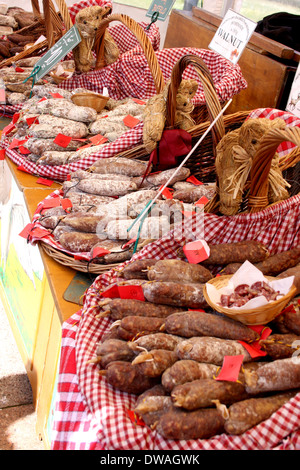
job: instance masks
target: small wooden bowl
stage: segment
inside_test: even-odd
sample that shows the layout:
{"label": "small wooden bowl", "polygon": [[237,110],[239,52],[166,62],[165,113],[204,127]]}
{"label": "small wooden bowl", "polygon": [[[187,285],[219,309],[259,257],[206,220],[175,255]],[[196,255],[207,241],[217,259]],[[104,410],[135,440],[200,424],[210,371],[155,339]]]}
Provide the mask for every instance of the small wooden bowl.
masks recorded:
{"label": "small wooden bowl", "polygon": [[71,99],[76,105],[90,107],[94,109],[98,112],[102,111],[106,104],[109,99],[109,97],[108,96],[104,96],[100,94],[94,93],[90,92],[92,93],[76,93],[72,95]]}
{"label": "small wooden bowl", "polygon": [[[203,294],[208,304],[216,311],[247,325],[259,325],[266,324],[273,320],[284,308],[288,303],[296,294],[296,287],[293,285],[288,293],[277,300],[269,303],[263,306],[252,309],[227,308],[213,302],[211,300],[207,293],[206,285],[203,286]],[[216,277],[207,282],[206,284],[212,284],[215,288],[220,289],[226,286],[233,275],[225,275]],[[274,277],[264,276],[270,281],[274,280]]]}
{"label": "small wooden bowl", "polygon": [[[54,79],[55,83],[59,84],[68,79],[70,77],[68,76],[61,75],[57,75],[53,72],[50,72],[50,76]],[[65,70],[65,72],[70,73],[70,74],[74,72],[74,70]]]}

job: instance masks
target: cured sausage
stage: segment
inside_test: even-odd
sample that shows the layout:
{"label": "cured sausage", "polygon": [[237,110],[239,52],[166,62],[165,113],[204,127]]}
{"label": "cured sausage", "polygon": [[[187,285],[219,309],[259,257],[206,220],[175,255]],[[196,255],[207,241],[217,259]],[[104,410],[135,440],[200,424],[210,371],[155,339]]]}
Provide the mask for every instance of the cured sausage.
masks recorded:
{"label": "cured sausage", "polygon": [[196,264],[191,264],[182,260],[172,259],[158,261],[152,266],[148,269],[148,279],[152,281],[153,280],[164,281],[175,281],[185,283],[204,283],[208,281],[213,277],[211,273],[208,269],[203,266]]}
{"label": "cured sausage", "polygon": [[260,270],[264,275],[276,276],[284,271],[297,265],[300,261],[300,247],[294,248],[274,255],[269,257],[265,260],[259,263],[255,264],[256,268]]}
{"label": "cured sausage", "polygon": [[294,280],[293,284],[296,288],[295,296],[299,295],[300,293],[300,263],[295,266],[286,270],[277,276],[278,279],[283,279],[290,276],[294,276]]}
{"label": "cured sausage", "polygon": [[136,367],[129,362],[125,361],[116,361],[108,364],[107,368],[101,372],[101,376],[105,377],[109,384],[121,391],[138,395],[157,384],[157,379],[149,377],[143,375],[138,371]]}
{"label": "cured sausage", "polygon": [[266,247],[261,243],[254,240],[246,241],[234,243],[225,243],[214,245],[209,244],[210,254],[208,258],[200,264],[207,265],[226,265],[230,263],[242,263],[247,260],[253,264],[262,261],[268,257],[268,251]]}
{"label": "cured sausage", "polygon": [[179,359],[190,359],[202,362],[218,365],[222,365],[224,356],[231,355],[243,355],[243,362],[251,362],[251,356],[243,346],[237,341],[205,336],[206,337],[193,337],[182,341],[177,345],[176,350]]}
{"label": "cured sausage", "polygon": [[41,156],[43,152],[50,151],[76,151],[80,147],[84,145],[84,141],[75,140],[71,140],[68,144],[64,149],[60,146],[54,142],[54,139],[47,139],[29,138],[24,146],[34,154]]}
{"label": "cured sausage", "polygon": [[60,133],[67,136],[74,138],[85,138],[88,134],[88,128],[84,123],[72,121],[68,119],[58,118],[45,113],[45,115],[41,114],[38,118],[39,122],[38,124],[33,124],[30,128],[30,133],[32,137],[41,138],[54,138]]}
{"label": "cured sausage", "polygon": [[203,185],[199,185],[174,191],[173,196],[174,199],[177,199],[184,202],[185,203],[192,203],[197,202],[200,198],[204,196],[209,200],[214,196],[215,192],[215,186],[202,184]]}
{"label": "cured sausage", "polygon": [[232,404],[228,410],[228,416],[225,421],[224,428],[228,434],[239,435],[245,432],[268,418],[282,406],[295,396],[296,392],[289,392],[275,395],[268,397],[251,398]]}
{"label": "cured sausage", "polygon": [[142,176],[147,169],[148,163],[135,159],[130,159],[123,157],[109,157],[100,159],[93,163],[91,170],[96,173],[112,173],[121,174],[129,176]]}
{"label": "cured sausage", "polygon": [[149,268],[157,263],[157,260],[153,259],[139,259],[141,260],[136,260],[132,262],[127,265],[120,271],[119,276],[124,278],[127,279],[138,279],[136,278],[144,279],[148,279],[147,273]]}
{"label": "cured sausage", "polygon": [[152,429],[155,429],[159,419],[162,415],[172,407],[172,401],[170,396],[162,395],[150,395],[144,397],[138,401],[134,409],[135,412],[143,419],[144,423]]}
{"label": "cured sausage", "polygon": [[108,238],[128,240],[135,239],[140,235],[140,239],[158,239],[166,235],[170,230],[170,225],[169,220],[167,216],[162,216],[160,217],[149,217],[142,221],[141,228],[139,222],[132,226],[134,220],[130,219],[126,219],[111,221],[107,224],[105,231]]}
{"label": "cured sausage", "polygon": [[151,281],[151,282],[143,284],[143,290],[145,298],[150,302],[178,306],[178,307],[195,308],[207,308],[208,306],[203,294],[203,284],[193,284],[174,282]]}
{"label": "cured sausage", "polygon": [[179,342],[182,341],[182,338],[177,336],[161,332],[155,332],[157,333],[152,333],[136,338],[135,340],[128,343],[129,347],[137,353],[142,350],[146,350],[150,351],[154,349],[162,349],[174,351],[176,347]]}
{"label": "cured sausage", "polygon": [[193,411],[187,411],[174,407],[173,407],[161,416],[155,428],[158,433],[167,439],[185,440],[194,439],[207,439],[223,432],[224,426],[224,419],[221,413],[215,408],[200,409]]}
{"label": "cured sausage", "polygon": [[290,357],[296,353],[300,348],[300,336],[293,334],[273,334],[264,339],[259,342],[262,350],[266,352],[273,360],[286,358]]}
{"label": "cured sausage", "polygon": [[300,355],[289,358],[279,359],[266,364],[260,367],[255,371],[244,371],[246,384],[245,386],[247,391],[254,394],[270,391],[280,391],[296,389],[300,387]]}
{"label": "cured sausage", "polygon": [[142,352],[137,356],[133,359],[132,364],[136,366],[139,371],[143,374],[150,377],[158,377],[169,367],[177,361],[177,356],[176,352],[164,349],[154,349],[150,351]]}
{"label": "cured sausage", "polygon": [[133,182],[125,180],[121,181],[108,180],[96,179],[84,179],[79,181],[77,188],[82,191],[93,194],[104,196],[122,196],[126,194],[130,191],[134,191],[138,188]]}
{"label": "cured sausage", "polygon": [[120,339],[131,340],[137,336],[141,335],[146,335],[155,332],[159,332],[164,323],[164,318],[156,317],[130,316],[127,316],[120,320],[117,320],[112,326],[112,328],[116,328]]}
{"label": "cured sausage", "polygon": [[251,342],[259,339],[259,334],[240,322],[230,318],[216,314],[197,311],[189,311],[187,312],[178,312],[168,316],[165,321],[165,332],[185,337],[204,336],[216,337],[220,338],[236,340],[242,340],[247,342]]}
{"label": "cured sausage", "polygon": [[123,361],[132,361],[135,356],[134,352],[128,346],[127,342],[122,340],[116,339],[109,339],[97,345],[96,355],[99,361],[100,367],[105,368],[107,367],[109,363],[122,360]]}
{"label": "cured sausage", "polygon": [[210,378],[205,379],[200,379],[180,385],[174,387],[171,393],[172,400],[175,406],[183,408],[187,410],[194,410],[198,408],[207,408],[215,405],[217,401],[223,404],[231,404],[235,402],[249,397],[245,389],[244,385],[238,382],[220,381]]}
{"label": "cured sausage", "polygon": [[273,323],[276,327],[278,332],[285,333],[293,333],[300,336],[300,306],[297,301],[297,299],[294,301],[290,302],[286,308],[273,320]]}
{"label": "cured sausage", "polygon": [[76,152],[74,151],[61,151],[63,150],[57,151],[52,150],[50,151],[44,151],[42,155],[37,161],[36,163],[39,165],[49,165],[51,166],[62,165],[70,163]]}
{"label": "cured sausage", "polygon": [[164,318],[178,310],[176,307],[164,305],[155,304],[134,299],[122,299],[116,298],[111,300],[111,301],[107,307],[109,311],[110,317],[114,320],[122,319],[126,316],[136,316],[157,317]]}
{"label": "cured sausage", "polygon": [[[147,188],[155,186],[159,186],[164,185],[170,180],[169,185],[171,186],[177,181],[185,180],[190,174],[190,170],[182,166],[177,172],[176,168],[168,169],[163,171],[150,174],[144,178],[135,178],[135,181],[138,187]],[[175,170],[177,173],[175,175]]]}
{"label": "cured sausage", "polygon": [[76,230],[84,232],[95,233],[97,232],[97,227],[103,226],[102,230],[106,225],[107,221],[104,216],[99,216],[95,214],[87,212],[79,212],[75,213],[72,213],[64,217],[63,223],[71,227]]}
{"label": "cured sausage", "polygon": [[217,372],[220,367],[214,364],[202,363],[192,360],[177,360],[174,364],[164,371],[161,378],[161,382],[164,388],[167,392],[171,392],[175,386],[180,385],[184,383],[199,379],[206,378],[212,378]]}
{"label": "cured sausage", "polygon": [[94,233],[90,233],[78,232],[73,230],[70,232],[65,232],[60,235],[58,240],[61,245],[67,250],[74,253],[81,252],[87,252],[91,251],[92,247],[99,241],[98,235]]}

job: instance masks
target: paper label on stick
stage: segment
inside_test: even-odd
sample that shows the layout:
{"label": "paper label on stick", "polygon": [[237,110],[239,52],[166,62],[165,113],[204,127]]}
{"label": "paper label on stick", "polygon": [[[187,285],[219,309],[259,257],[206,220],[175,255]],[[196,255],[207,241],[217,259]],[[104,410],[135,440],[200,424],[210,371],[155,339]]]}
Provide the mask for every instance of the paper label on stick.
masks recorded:
{"label": "paper label on stick", "polygon": [[134,127],[140,122],[139,119],[135,118],[134,116],[128,115],[122,120],[127,127],[132,128]]}
{"label": "paper label on stick", "polygon": [[199,263],[204,260],[208,258],[210,254],[210,250],[208,245],[207,244],[204,240],[196,240],[198,241],[191,242],[186,244],[183,248],[185,255],[190,263],[195,264]]}

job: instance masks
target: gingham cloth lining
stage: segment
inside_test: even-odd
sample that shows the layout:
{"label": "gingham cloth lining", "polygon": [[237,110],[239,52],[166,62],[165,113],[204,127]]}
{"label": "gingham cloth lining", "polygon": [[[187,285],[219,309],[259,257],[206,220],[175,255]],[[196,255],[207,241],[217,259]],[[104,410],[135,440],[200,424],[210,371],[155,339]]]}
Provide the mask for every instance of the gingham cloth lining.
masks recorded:
{"label": "gingham cloth lining", "polygon": [[[291,127],[296,125],[300,126],[300,119],[289,113],[269,108],[262,108],[253,111],[250,113],[248,118],[256,118],[265,117],[271,119],[279,117],[285,120],[287,126]],[[51,246],[56,249],[69,255],[74,256],[74,253],[71,252],[62,247],[58,241],[54,240],[54,239],[50,232],[49,235],[43,237],[43,242]],[[41,201],[38,205],[32,220],[34,227],[43,228],[39,221],[40,214],[45,201]],[[278,148],[279,155],[282,156],[289,152],[294,145],[289,142],[283,142]],[[44,199],[45,200],[58,197],[63,198],[62,191],[56,190]],[[83,253],[75,253],[79,255],[87,261],[91,259],[90,253],[87,252]],[[282,251],[288,248],[282,248],[279,244],[278,248],[275,242],[273,249],[278,251]],[[36,243],[39,239],[32,235],[31,242]],[[256,235],[257,227],[255,224],[251,236]],[[72,168],[75,164],[69,166],[69,172],[76,170]],[[286,246],[286,239],[282,239],[282,245]],[[265,219],[263,213],[260,213],[259,218]],[[233,223],[232,228],[233,232],[235,229],[235,223]],[[231,229],[228,227],[227,231],[230,232]],[[246,235],[246,231],[245,234],[243,232],[242,236]],[[10,153],[14,151],[6,151]],[[290,230],[294,230],[292,226]],[[268,226],[266,230],[269,230]],[[277,215],[275,217],[276,220]]]}
{"label": "gingham cloth lining", "polygon": [[[61,86],[70,90],[79,87],[87,88],[101,93],[104,85],[108,87],[110,97],[118,99],[130,96],[142,99],[147,99],[155,93],[153,78],[145,57],[141,52],[130,50],[117,63],[107,67],[101,72],[97,71],[86,74],[76,75]],[[1,147],[5,148],[9,158],[18,165],[22,165],[31,174],[62,181],[66,180],[69,173],[81,169],[86,169],[100,158],[106,158],[135,147],[142,144],[143,124],[141,121],[137,126],[129,130],[114,142],[104,145],[102,150],[78,161],[67,165],[52,166],[48,165],[39,165],[30,161],[15,149],[8,150],[10,140],[6,139],[1,142]],[[221,103],[226,101],[246,86],[239,67],[233,65],[212,51],[190,48],[177,48],[179,49],[164,50],[156,52],[165,80],[170,77],[174,64],[183,56],[190,53],[200,56],[207,65],[215,82],[216,89]],[[194,99],[195,105],[206,104],[202,85],[201,84]],[[188,67],[184,73],[184,78],[197,79],[197,71],[192,67]],[[152,43],[155,39],[156,34],[152,38]]]}
{"label": "gingham cloth lining", "polygon": [[[109,385],[104,378],[99,378],[97,366],[86,363],[96,355],[96,346],[111,325],[110,319],[96,319],[94,314],[98,313],[99,291],[118,279],[118,270],[130,262],[125,262],[119,267],[99,276],[85,293],[83,309],[63,325],[62,348],[75,349],[76,363],[72,364],[73,372],[65,383],[63,375],[59,374],[59,386],[68,388],[67,382],[72,378],[72,394],[68,396],[64,395],[64,402],[71,401],[81,395],[86,408],[82,415],[69,411],[69,403],[66,409],[61,396],[57,396],[57,406],[61,412],[58,417],[55,413],[55,423],[52,438],[52,449],[74,449],[77,445],[76,436],[68,431],[68,423],[80,423],[81,419],[87,420],[87,415],[91,416],[91,423],[96,424],[92,431],[97,433],[97,438],[92,444],[88,438],[81,442],[81,448],[109,449],[128,450],[246,450],[269,449],[277,450],[290,449],[300,449],[300,431],[299,427],[300,409],[300,393],[268,419],[240,436],[228,436],[224,434],[208,439],[184,441],[165,440],[157,433],[131,422],[127,411],[132,409],[136,398],[132,395],[118,391]],[[233,217],[220,217],[213,214],[205,214],[204,237],[208,243],[227,243],[254,238],[265,244],[272,253],[280,252],[300,245],[300,194],[256,214],[244,214]],[[189,218],[183,238],[180,228],[162,239],[147,246],[133,257],[133,260],[150,257],[156,259],[177,258],[178,251],[184,242],[197,238],[201,229],[195,223],[195,218]],[[291,115],[277,110],[259,109],[252,113],[250,117],[284,117],[290,121]],[[72,323],[72,343],[69,335],[67,345],[63,338],[69,332]],[[288,125],[292,125],[296,122],[292,118]],[[66,366],[62,360],[61,369]],[[63,422],[64,433],[60,430]]]}

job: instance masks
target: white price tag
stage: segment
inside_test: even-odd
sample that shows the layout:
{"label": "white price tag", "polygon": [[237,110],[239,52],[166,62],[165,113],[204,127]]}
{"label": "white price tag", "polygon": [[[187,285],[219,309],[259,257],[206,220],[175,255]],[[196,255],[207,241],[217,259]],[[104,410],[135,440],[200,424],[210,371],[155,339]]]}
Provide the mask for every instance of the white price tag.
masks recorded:
{"label": "white price tag", "polygon": [[256,27],[257,23],[252,21],[230,9],[229,9],[224,17],[211,42],[208,47],[221,55],[235,64],[237,63],[243,51]]}

